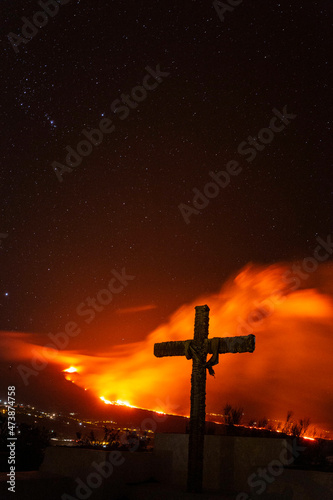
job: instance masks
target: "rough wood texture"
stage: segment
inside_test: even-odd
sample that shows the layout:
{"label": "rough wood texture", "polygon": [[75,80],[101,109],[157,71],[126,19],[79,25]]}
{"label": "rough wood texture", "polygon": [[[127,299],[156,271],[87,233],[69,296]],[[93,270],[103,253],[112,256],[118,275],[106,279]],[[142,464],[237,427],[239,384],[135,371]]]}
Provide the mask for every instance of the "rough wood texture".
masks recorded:
{"label": "rough wood texture", "polygon": [[195,351],[196,356],[193,356],[191,382],[191,400],[190,423],[189,438],[188,461],[188,469],[187,490],[193,492],[201,492],[202,488],[203,470],[204,439],[205,429],[205,410],[206,388],[206,363],[207,353],[205,341],[208,337],[209,311],[209,306],[196,306],[195,324],[194,329],[194,339],[190,347]]}
{"label": "rough wood texture", "polygon": [[[248,352],[252,353],[255,349],[255,336],[251,334],[247,336],[227,337],[219,338],[219,348],[218,352],[221,354],[228,353],[241,353]],[[210,346],[210,341],[214,339],[208,339],[208,353],[213,353],[213,352]]]}
{"label": "rough wood texture", "polygon": [[185,354],[185,342],[183,341],[172,341],[168,342],[165,342],[154,344],[154,354],[156,357],[175,356],[184,356]]}
{"label": "rough wood texture", "polygon": [[[247,336],[231,337],[227,337],[219,338],[219,354],[228,353],[234,353],[253,352],[255,348],[255,336],[251,334]],[[185,341],[171,341],[155,344],[154,347],[154,354],[156,357],[177,356],[185,356]],[[207,347],[207,353],[212,354],[211,341],[213,339],[207,339],[206,343]]]}

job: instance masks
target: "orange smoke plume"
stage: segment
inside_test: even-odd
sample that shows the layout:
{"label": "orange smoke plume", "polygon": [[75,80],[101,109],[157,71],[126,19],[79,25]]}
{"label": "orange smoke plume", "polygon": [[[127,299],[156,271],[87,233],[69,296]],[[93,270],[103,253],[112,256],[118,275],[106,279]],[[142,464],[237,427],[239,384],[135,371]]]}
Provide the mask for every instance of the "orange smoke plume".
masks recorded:
{"label": "orange smoke plume", "polygon": [[[184,357],[155,358],[153,354],[154,343],[166,341],[191,339],[193,335],[195,305],[209,304],[210,310],[210,337],[256,334],[256,349],[253,353],[221,355],[219,364],[215,368],[215,378],[207,376],[207,412],[222,413],[225,402],[244,407],[245,419],[266,417],[284,420],[288,410],[292,410],[298,418],[309,417],[318,428],[333,430],[332,372],[333,322],[332,279],[333,269],[332,265],[322,265],[297,287],[292,280],[286,278],[289,267],[286,263],[267,267],[249,265],[223,285],[218,293],[197,297],[193,303],[183,305],[171,315],[168,322],[158,327],[143,341],[115,347],[112,351],[87,355],[68,350],[58,351],[57,356],[51,350],[41,346],[33,345],[34,350],[41,353],[62,370],[66,370],[74,383],[94,391],[96,396],[107,402],[124,402],[129,405],[166,412],[189,415],[189,405],[191,362]],[[16,359],[27,359],[27,335],[13,333],[11,355]]]}

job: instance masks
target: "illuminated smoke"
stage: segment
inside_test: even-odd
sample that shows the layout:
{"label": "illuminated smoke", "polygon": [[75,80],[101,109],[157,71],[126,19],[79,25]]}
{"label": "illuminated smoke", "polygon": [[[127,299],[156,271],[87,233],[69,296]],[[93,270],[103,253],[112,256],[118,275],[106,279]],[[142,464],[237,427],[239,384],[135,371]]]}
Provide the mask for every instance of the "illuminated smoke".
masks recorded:
{"label": "illuminated smoke", "polygon": [[207,374],[207,412],[221,413],[226,402],[245,408],[245,419],[266,417],[284,420],[288,409],[292,410],[298,418],[308,417],[319,427],[332,430],[333,403],[332,399],[333,297],[332,282],[333,269],[331,265],[322,265],[296,288],[282,276],[290,267],[287,263],[267,267],[249,265],[223,285],[219,293],[197,297],[192,303],[183,305],[170,316],[169,321],[155,329],[145,340],[127,345],[118,346],[107,352],[86,355],[71,351],[59,351],[56,358],[53,351],[34,344],[34,335],[14,333],[5,335],[1,342],[6,344],[9,359],[29,360],[32,351],[41,353],[49,359],[50,363],[57,364],[74,383],[94,391],[97,397],[109,402],[124,402],[128,405],[187,415],[189,411],[191,361],[177,357],[155,358],[153,354],[154,342],[191,339],[193,335],[195,305],[209,304],[210,310],[210,337],[244,335],[251,333],[256,334],[256,349],[254,353],[220,355],[220,364],[215,367],[215,379]]}

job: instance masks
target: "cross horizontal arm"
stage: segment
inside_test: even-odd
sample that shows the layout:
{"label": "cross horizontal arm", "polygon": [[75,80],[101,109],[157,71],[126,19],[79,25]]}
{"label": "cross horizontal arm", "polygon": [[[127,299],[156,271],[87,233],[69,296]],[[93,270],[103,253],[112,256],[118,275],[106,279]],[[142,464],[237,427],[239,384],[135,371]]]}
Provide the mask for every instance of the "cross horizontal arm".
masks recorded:
{"label": "cross horizontal arm", "polygon": [[[255,349],[255,336],[251,334],[247,336],[243,336],[229,337],[219,338],[219,348],[218,350],[219,354],[228,353],[241,353],[248,352],[252,353]],[[208,339],[208,353],[213,354],[213,349],[212,351],[210,341],[214,339]]]}
{"label": "cross horizontal arm", "polygon": [[[219,354],[228,353],[234,353],[253,352],[255,348],[255,336],[251,334],[247,336],[229,337],[219,338],[219,345],[218,352]],[[169,341],[171,342],[154,343],[154,354],[156,357],[175,356],[185,356],[185,341]],[[211,343],[212,339],[207,339],[205,342],[207,346],[207,354],[213,354],[214,352]]]}
{"label": "cross horizontal arm", "polygon": [[185,341],[168,341],[170,342],[166,342],[158,343],[154,344],[154,354],[156,357],[175,356],[184,356],[185,354]]}

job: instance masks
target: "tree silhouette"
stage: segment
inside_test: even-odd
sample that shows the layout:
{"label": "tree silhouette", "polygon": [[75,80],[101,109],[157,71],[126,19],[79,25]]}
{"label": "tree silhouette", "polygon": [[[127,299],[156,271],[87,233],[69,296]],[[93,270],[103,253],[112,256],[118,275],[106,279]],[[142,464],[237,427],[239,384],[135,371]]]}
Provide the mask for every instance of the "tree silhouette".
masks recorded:
{"label": "tree silhouette", "polygon": [[282,430],[282,432],[286,434],[290,434],[292,429],[293,423],[291,419],[293,412],[289,410],[287,413],[286,422],[285,420],[284,426]]}
{"label": "tree silhouette", "polygon": [[234,431],[234,426],[236,425],[240,425],[241,419],[242,421],[243,412],[243,408],[239,407],[240,408],[233,407],[228,403],[227,403],[224,408],[224,423],[227,427],[227,432],[229,433],[233,433]]}
{"label": "tree silhouette", "polygon": [[258,427],[261,428],[266,428],[268,423],[268,419],[265,417],[264,417],[258,421]]}
{"label": "tree silhouette", "polygon": [[303,419],[299,419],[297,423],[293,423],[291,430],[293,436],[298,437],[303,437],[308,429],[310,424],[310,418],[305,418]]}
{"label": "tree silhouette", "polygon": [[117,449],[120,445],[120,430],[116,430],[113,428],[111,429],[105,426],[103,427],[104,431],[104,436],[103,441],[108,443],[108,446],[112,448],[113,449]]}

